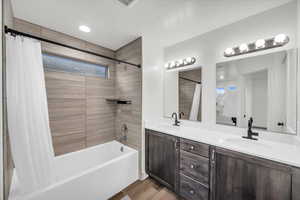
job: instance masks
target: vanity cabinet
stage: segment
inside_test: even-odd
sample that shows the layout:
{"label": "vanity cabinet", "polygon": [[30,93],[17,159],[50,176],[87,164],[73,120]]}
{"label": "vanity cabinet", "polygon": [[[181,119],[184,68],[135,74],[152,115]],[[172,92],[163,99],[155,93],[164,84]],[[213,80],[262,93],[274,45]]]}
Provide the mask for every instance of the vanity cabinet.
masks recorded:
{"label": "vanity cabinet", "polygon": [[180,165],[179,176],[180,174],[179,181],[179,192],[180,196],[187,200],[208,200],[209,198],[210,169],[209,152],[210,146],[206,144],[196,142],[189,140],[184,139],[180,138]]}
{"label": "vanity cabinet", "polygon": [[292,200],[300,200],[299,191],[299,170],[286,165],[263,159],[219,148],[212,149],[214,155],[211,163],[212,171],[212,191],[213,191],[211,199],[216,200]]}
{"label": "vanity cabinet", "polygon": [[146,160],[146,171],[150,177],[152,177],[165,186],[174,191],[177,191],[178,185],[178,179],[179,157],[179,139],[176,137],[154,131],[150,130],[146,130]]}
{"label": "vanity cabinet", "polygon": [[146,172],[153,178],[165,186],[172,190],[179,196],[186,200],[300,200],[300,169],[288,165],[249,155],[216,147],[150,130],[146,130]]}

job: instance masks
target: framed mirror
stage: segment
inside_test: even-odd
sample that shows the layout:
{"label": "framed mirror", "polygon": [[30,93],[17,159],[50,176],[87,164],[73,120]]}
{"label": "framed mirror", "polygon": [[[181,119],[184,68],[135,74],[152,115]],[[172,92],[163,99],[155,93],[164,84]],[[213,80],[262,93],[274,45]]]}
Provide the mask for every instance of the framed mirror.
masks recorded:
{"label": "framed mirror", "polygon": [[220,124],[245,128],[250,117],[254,119],[253,128],[274,132],[293,134],[297,134],[297,49],[277,52],[265,55],[256,56],[243,59],[220,63],[216,65],[216,123]]}
{"label": "framed mirror", "polygon": [[201,74],[201,68],[199,67],[189,69],[175,70],[165,70],[164,81],[164,113],[165,117],[171,117],[172,113],[175,112],[180,113],[180,118],[184,120],[201,121],[201,97],[202,93]]}

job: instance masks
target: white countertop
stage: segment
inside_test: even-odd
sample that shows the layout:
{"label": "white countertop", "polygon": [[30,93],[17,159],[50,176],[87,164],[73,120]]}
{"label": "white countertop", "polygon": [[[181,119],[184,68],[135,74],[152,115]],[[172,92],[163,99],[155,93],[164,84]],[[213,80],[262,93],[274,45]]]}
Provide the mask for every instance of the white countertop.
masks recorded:
{"label": "white countertop", "polygon": [[260,132],[259,140],[257,141],[244,139],[241,137],[247,134],[247,129],[229,128],[222,126],[213,126],[215,127],[200,125],[189,126],[193,123],[186,122],[182,122],[180,127],[173,126],[171,120],[160,120],[158,121],[145,121],[145,128],[160,132],[179,137],[215,146],[263,158],[290,165],[296,167],[300,167],[300,143],[299,136],[279,134],[277,133],[272,133]]}

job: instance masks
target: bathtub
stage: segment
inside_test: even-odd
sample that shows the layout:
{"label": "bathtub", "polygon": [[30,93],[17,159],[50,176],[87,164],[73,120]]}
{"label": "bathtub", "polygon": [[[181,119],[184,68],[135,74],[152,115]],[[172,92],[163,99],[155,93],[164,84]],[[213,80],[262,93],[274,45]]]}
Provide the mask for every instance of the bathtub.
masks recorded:
{"label": "bathtub", "polygon": [[15,175],[10,196],[10,200],[81,200],[106,200],[118,193],[131,184],[138,180],[138,152],[135,150],[116,141],[113,141],[108,143],[103,144],[76,152],[71,153],[56,157],[54,162],[57,181],[48,187],[34,193],[24,196],[20,195],[20,188],[17,183],[17,179]]}

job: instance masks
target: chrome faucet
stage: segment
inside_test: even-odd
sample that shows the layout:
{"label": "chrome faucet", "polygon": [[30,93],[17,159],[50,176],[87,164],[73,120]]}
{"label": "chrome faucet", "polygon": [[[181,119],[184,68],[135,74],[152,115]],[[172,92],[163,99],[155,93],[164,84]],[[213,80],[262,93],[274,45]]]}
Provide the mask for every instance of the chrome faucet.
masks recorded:
{"label": "chrome faucet", "polygon": [[251,117],[248,122],[248,127],[247,136],[243,136],[243,138],[253,140],[258,140],[257,138],[253,138],[253,136],[257,136],[260,134],[256,132],[253,132],[252,130],[253,118]]}
{"label": "chrome faucet", "polygon": [[180,126],[180,121],[178,119],[178,115],[175,111],[172,115],[172,118],[176,119],[175,120],[173,125],[176,126]]}

